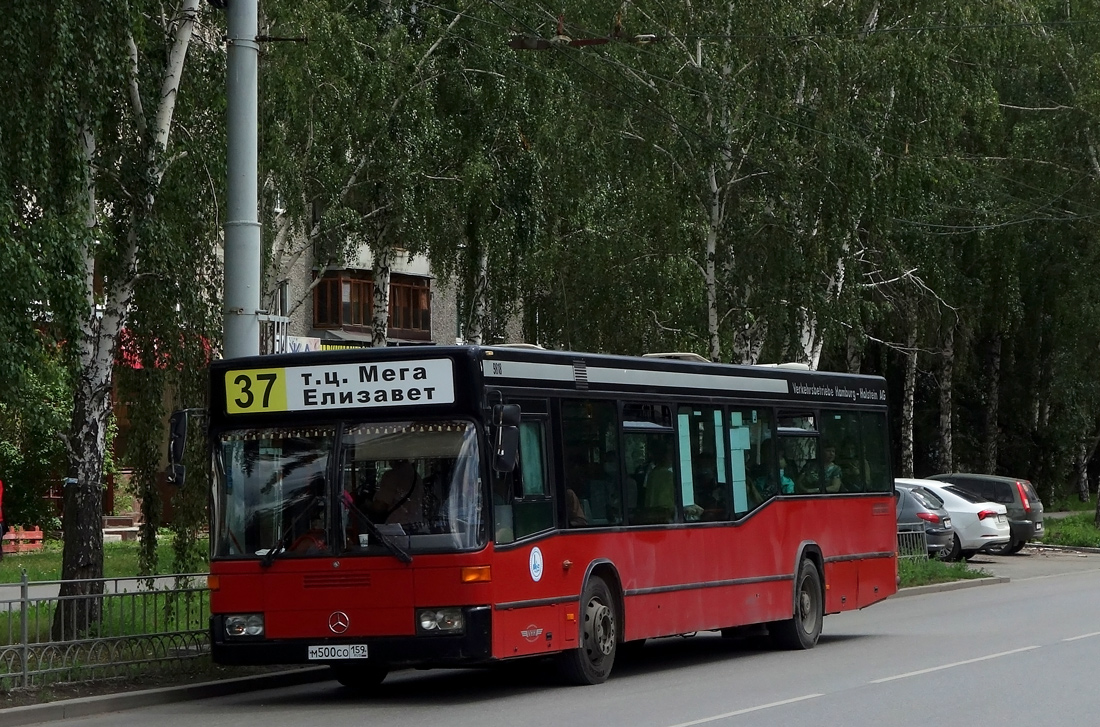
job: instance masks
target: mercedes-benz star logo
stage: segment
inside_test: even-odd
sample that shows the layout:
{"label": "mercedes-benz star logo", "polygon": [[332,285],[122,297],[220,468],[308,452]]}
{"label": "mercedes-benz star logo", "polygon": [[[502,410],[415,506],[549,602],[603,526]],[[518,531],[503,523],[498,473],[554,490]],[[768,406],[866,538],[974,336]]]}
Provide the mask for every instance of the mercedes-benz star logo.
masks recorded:
{"label": "mercedes-benz star logo", "polygon": [[331,614],[328,620],[328,628],[335,634],[341,634],[347,631],[350,624],[350,620],[347,614],[341,611],[336,611]]}

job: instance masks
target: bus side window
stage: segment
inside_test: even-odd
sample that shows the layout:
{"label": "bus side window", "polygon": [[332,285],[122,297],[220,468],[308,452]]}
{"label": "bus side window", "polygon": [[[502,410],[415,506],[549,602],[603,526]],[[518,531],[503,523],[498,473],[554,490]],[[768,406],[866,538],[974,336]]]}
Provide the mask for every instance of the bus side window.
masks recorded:
{"label": "bus side window", "polygon": [[624,492],[630,524],[662,524],[676,522],[678,511],[678,482],[683,463],[677,463],[677,430],[672,408],[667,405],[629,402],[623,405],[624,451],[627,471]]}
{"label": "bus side window", "polygon": [[885,413],[862,413],[861,417],[862,443],[866,459],[867,475],[865,490],[869,492],[890,492],[892,488],[892,477],[887,459],[888,445],[888,438]]}
{"label": "bus side window", "polygon": [[[861,414],[857,412],[841,411],[822,411],[823,454],[824,452],[823,466],[833,467],[833,475],[826,475],[826,492],[850,493],[863,492],[871,479],[870,466],[863,453],[861,429]],[[831,448],[833,460],[829,462]]]}
{"label": "bus side window", "polygon": [[739,518],[755,509],[768,499],[779,493],[779,488],[772,437],[772,416],[770,410],[743,409],[729,411],[729,446],[732,471],[733,509],[735,518]]}
{"label": "bus side window", "polygon": [[589,400],[568,400],[561,403],[562,448],[565,468],[562,506],[566,526],[571,528],[608,526],[621,523],[623,499],[617,453],[618,423],[617,410],[614,402]]}
{"label": "bus side window", "polygon": [[688,522],[725,520],[729,518],[730,489],[726,463],[727,457],[722,409],[710,407],[683,406],[679,409],[678,424],[680,463],[681,496],[684,518]]}
{"label": "bus side window", "polygon": [[520,439],[519,455],[515,469],[507,479],[511,480],[507,493],[511,498],[505,503],[498,504],[494,496],[494,514],[496,525],[497,542],[504,543],[553,528],[553,501],[549,491],[546,461],[546,429],[545,420],[522,420],[519,427]]}

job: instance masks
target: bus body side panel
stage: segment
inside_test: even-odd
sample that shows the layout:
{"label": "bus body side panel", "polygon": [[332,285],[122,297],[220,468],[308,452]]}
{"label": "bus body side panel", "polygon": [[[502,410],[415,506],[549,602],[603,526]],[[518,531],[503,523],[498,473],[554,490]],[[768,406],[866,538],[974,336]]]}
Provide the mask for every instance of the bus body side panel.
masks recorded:
{"label": "bus body side panel", "polygon": [[857,561],[849,560],[831,561],[825,564],[825,610],[827,614],[837,613],[857,606],[859,598],[859,577],[861,564]]}
{"label": "bus body side panel", "polygon": [[[500,658],[549,650],[545,633],[564,618],[566,639],[576,639],[577,628],[570,616],[577,613],[585,568],[594,561],[607,561],[617,572],[624,591],[624,640],[631,640],[786,619],[792,615],[794,572],[799,545],[806,540],[818,545],[825,559],[826,612],[832,613],[857,609],[895,592],[893,548],[896,536],[892,516],[872,514],[893,501],[886,494],[879,496],[793,498],[772,502],[741,524],[722,526],[695,525],[615,530],[575,530],[496,551],[493,576],[497,582],[494,616],[494,657]],[[532,552],[538,549],[543,571],[537,582],[531,574]],[[537,649],[526,644],[528,636],[542,629]],[[568,648],[554,632],[552,643]]]}
{"label": "bus body side panel", "polygon": [[578,605],[587,560],[576,560],[578,552],[569,545],[570,538],[557,534],[533,542],[497,550],[493,556],[494,603],[493,608],[493,657],[500,658],[528,655],[576,647],[578,631]]}

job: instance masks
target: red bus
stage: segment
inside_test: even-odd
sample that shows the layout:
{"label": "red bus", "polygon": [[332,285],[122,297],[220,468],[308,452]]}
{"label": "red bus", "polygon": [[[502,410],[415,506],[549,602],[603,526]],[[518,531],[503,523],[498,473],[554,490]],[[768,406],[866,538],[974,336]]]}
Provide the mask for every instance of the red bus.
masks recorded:
{"label": "red bus", "polygon": [[290,354],[214,362],[208,430],[214,463],[211,539],[212,657],[221,664],[329,664],[340,683],[370,690],[396,668],[482,664],[507,659],[552,655],[569,681],[590,685],[607,680],[619,650],[658,637],[763,624],[781,647],[807,650],[817,643],[824,615],[866,607],[896,592],[896,529],[889,457],[885,384],[882,379],[777,367],[742,367],[663,358],[610,356],[503,346],[495,347],[412,347]]}

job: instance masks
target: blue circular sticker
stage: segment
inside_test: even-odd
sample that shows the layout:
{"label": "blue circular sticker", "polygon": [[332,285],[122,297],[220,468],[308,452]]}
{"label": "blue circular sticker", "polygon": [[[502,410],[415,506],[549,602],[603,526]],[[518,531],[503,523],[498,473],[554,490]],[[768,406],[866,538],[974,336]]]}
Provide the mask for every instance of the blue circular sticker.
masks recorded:
{"label": "blue circular sticker", "polygon": [[540,580],[543,574],[544,563],[541,551],[538,547],[534,547],[530,553],[529,562],[529,568],[532,579],[536,582]]}

